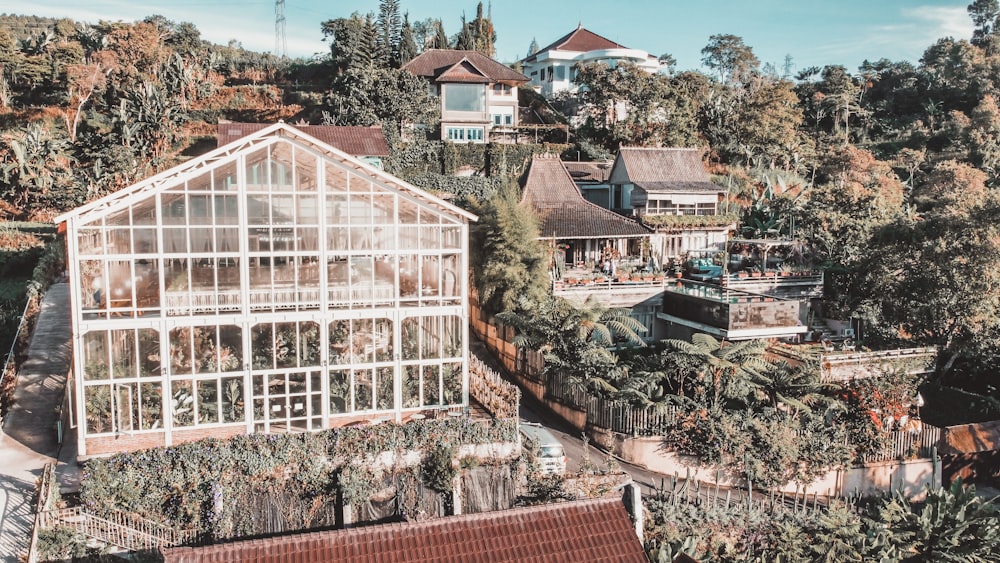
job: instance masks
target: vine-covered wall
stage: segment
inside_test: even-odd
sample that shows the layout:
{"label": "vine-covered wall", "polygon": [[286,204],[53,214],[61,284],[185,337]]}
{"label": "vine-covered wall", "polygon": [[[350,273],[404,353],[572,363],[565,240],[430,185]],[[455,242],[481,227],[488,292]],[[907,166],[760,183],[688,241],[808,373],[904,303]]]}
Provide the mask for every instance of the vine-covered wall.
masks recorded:
{"label": "vine-covered wall", "polygon": [[[423,512],[440,516],[442,506],[449,506],[448,496],[426,478],[427,473],[441,471],[434,464],[475,466],[483,460],[436,460],[425,453],[445,448],[453,454],[463,445],[517,443],[517,420],[476,421],[452,418],[399,425],[392,424],[331,430],[318,433],[241,435],[225,441],[213,439],[89,460],[81,484],[81,500],[95,515],[113,509],[141,515],[146,518],[183,529],[197,529],[207,541],[336,525],[339,506],[354,506],[355,521],[381,520],[392,514]],[[424,461],[418,464],[407,463],[407,452],[424,452]],[[375,459],[384,459],[384,452],[396,452],[394,465],[380,465]],[[434,500],[434,494],[443,494],[441,501]]]}

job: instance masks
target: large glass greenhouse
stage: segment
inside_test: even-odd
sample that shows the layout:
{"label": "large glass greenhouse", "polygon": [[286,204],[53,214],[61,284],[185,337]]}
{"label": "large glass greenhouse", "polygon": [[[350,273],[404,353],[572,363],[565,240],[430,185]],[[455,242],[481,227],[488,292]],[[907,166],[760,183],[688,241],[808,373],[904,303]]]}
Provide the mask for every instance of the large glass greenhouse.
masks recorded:
{"label": "large glass greenhouse", "polygon": [[57,218],[66,223],[73,322],[75,411],[81,456],[243,433],[319,430],[365,418],[400,419],[408,413],[468,405],[467,253],[468,223],[475,216],[280,123]]}

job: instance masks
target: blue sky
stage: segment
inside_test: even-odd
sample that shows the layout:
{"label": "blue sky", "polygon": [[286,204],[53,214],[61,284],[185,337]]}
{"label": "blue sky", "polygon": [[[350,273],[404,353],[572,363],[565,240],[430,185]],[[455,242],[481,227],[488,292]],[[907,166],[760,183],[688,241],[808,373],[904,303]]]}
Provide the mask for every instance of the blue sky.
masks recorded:
{"label": "blue sky", "polygon": [[[702,49],[712,34],[733,34],[742,37],[762,62],[781,67],[786,55],[791,55],[795,71],[813,65],[841,64],[854,72],[863,59],[918,60],[925,48],[941,37],[969,38],[973,29],[965,8],[972,0],[600,0],[496,0],[491,7],[497,35],[497,59],[508,63],[524,56],[533,37],[543,47],[581,24],[592,31],[627,46],[656,54],[671,53],[677,60],[679,69],[699,69]],[[93,23],[102,20],[134,21],[156,13],[175,21],[194,22],[204,38],[220,44],[235,39],[248,49],[273,52],[275,45],[275,1],[239,0],[202,1],[194,0],[39,0],[19,4],[14,12],[42,16],[62,16]],[[320,33],[320,22],[354,13],[378,12],[378,0],[285,0],[286,36],[289,56],[307,56],[329,50]],[[463,11],[470,20],[475,15],[475,0],[400,0],[402,10],[410,13],[410,19],[441,18],[449,36],[458,31]]]}

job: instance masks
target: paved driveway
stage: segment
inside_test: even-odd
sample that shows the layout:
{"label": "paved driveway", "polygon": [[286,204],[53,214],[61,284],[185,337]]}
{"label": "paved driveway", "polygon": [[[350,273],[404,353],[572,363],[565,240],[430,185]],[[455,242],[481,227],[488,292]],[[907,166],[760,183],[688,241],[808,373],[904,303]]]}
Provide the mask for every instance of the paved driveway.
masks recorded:
{"label": "paved driveway", "polygon": [[46,293],[29,349],[28,358],[21,368],[14,396],[14,403],[3,424],[3,432],[0,436],[0,563],[16,563],[27,550],[34,517],[33,495],[36,481],[46,463],[55,463],[60,453],[60,445],[57,441],[56,429],[57,411],[63,400],[71,353],[68,286],[64,282],[52,286]]}

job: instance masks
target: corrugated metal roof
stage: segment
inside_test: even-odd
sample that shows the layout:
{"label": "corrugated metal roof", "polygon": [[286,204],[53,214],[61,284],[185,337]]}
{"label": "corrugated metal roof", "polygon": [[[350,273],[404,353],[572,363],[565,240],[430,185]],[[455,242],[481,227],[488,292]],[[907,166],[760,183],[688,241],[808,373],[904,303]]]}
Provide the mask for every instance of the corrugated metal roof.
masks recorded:
{"label": "corrugated metal roof", "polygon": [[449,517],[422,522],[409,522],[291,535],[208,546],[171,548],[163,551],[164,563],[203,563],[219,561],[238,561],[248,563],[298,563],[315,562],[368,563],[376,561],[418,563],[581,563],[645,563],[647,560],[621,499],[611,498],[549,504],[501,511]]}
{"label": "corrugated metal roof", "polygon": [[[386,157],[390,155],[388,145],[381,127],[337,126],[294,124],[288,124],[352,156],[379,156]],[[268,127],[271,124],[257,123],[229,122],[220,121],[218,125],[217,140],[218,146],[222,146]]]}
{"label": "corrugated metal roof", "polygon": [[624,147],[620,150],[611,173],[616,184],[623,178],[649,192],[710,192],[719,193],[725,190],[711,181],[703,166],[699,149],[689,148],[654,148]]}
{"label": "corrugated metal roof", "polygon": [[[485,82],[500,82],[516,84],[528,82],[529,78],[476,51],[441,49],[427,49],[402,67],[413,74],[436,81],[453,82],[466,82],[474,73],[486,79]],[[464,72],[446,76],[441,76],[463,61]],[[457,78],[465,77],[462,81],[453,78]]]}
{"label": "corrugated metal roof", "polygon": [[522,183],[522,200],[533,208],[540,219],[540,233],[543,237],[570,238],[627,237],[648,235],[651,231],[636,221],[625,217],[585,200],[562,162],[557,157],[541,155],[534,157]]}

